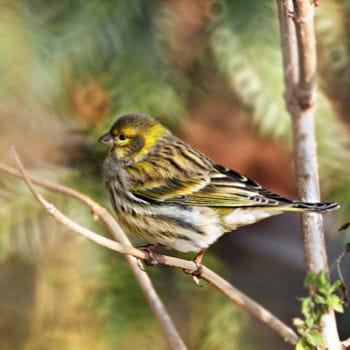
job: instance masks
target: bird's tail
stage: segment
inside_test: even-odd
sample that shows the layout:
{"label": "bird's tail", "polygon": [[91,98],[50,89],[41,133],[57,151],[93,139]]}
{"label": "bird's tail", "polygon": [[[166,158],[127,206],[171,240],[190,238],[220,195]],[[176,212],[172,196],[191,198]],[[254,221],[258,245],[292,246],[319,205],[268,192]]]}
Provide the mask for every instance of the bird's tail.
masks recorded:
{"label": "bird's tail", "polygon": [[340,207],[338,203],[334,202],[318,202],[314,203],[297,201],[293,201],[292,205],[284,208],[287,211],[310,212],[325,212],[332,211],[338,209]]}

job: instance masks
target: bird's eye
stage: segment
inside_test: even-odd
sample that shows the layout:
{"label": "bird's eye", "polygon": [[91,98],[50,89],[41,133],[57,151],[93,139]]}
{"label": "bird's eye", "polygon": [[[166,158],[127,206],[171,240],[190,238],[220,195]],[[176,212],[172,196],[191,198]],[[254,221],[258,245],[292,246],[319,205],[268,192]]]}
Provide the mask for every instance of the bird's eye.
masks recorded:
{"label": "bird's eye", "polygon": [[123,134],[120,134],[118,138],[119,138],[120,141],[123,141],[127,139],[127,136]]}

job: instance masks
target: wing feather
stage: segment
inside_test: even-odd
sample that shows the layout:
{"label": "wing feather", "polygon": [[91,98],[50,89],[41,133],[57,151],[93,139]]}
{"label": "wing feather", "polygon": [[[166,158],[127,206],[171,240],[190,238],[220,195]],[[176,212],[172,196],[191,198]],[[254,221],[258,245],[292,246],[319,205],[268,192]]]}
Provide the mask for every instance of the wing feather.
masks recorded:
{"label": "wing feather", "polygon": [[216,208],[222,207],[231,208],[260,206],[258,207],[271,207],[290,204],[292,201],[264,189],[254,181],[231,170],[218,165],[216,165],[211,173],[205,174],[201,177],[189,178],[173,178],[160,185],[149,187],[146,186],[129,188],[133,195],[145,201],[156,203],[167,203],[196,206],[204,206]]}

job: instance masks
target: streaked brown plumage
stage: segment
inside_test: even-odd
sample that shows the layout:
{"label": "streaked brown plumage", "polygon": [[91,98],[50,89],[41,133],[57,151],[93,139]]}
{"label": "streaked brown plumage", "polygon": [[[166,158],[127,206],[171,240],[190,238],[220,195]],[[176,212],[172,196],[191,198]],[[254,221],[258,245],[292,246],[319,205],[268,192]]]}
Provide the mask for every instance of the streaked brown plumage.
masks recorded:
{"label": "streaked brown plumage", "polygon": [[337,203],[306,203],[288,199],[264,189],[254,181],[231,170],[219,165],[175,136],[166,128],[146,114],[130,114],[120,118],[114,123],[109,132],[100,137],[99,141],[108,146],[109,150],[104,165],[104,181],[109,193],[115,211],[120,222],[135,234],[152,244],[157,244],[181,251],[192,251],[199,252],[204,250],[213,243],[223,234],[240,226],[251,224],[264,218],[289,211],[302,212],[308,211],[321,212],[337,209]]}

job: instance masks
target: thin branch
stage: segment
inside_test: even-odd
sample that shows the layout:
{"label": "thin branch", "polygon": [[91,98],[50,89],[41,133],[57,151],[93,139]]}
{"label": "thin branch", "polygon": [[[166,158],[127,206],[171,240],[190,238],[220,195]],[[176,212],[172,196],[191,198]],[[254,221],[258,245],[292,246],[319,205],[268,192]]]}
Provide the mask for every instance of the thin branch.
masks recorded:
{"label": "thin branch", "polygon": [[299,65],[298,88],[295,92],[302,108],[306,109],[315,105],[316,89],[315,83],[317,58],[316,53],[316,42],[314,24],[314,7],[309,0],[293,0],[294,8],[294,21],[296,29],[295,33],[296,33],[298,49],[298,61]]}
{"label": "thin branch", "polygon": [[[130,255],[125,251],[125,257],[143,293],[159,323],[171,348],[175,350],[186,350],[187,348],[154,287],[153,284],[146,271],[140,269],[136,258]],[[58,220],[75,231],[80,230],[80,234],[92,240],[98,244],[103,245],[114,250],[116,245],[120,244],[90,231],[58,212],[56,208],[45,200],[34,188],[29,178],[25,172],[22,164],[13,146],[11,151],[21,172],[19,173],[3,164],[0,164],[2,170],[14,176],[24,179],[35,197],[46,209],[46,210]],[[109,212],[95,201],[79,192],[69,188],[55,184],[33,180],[35,182],[41,182],[41,186],[72,197],[86,204],[92,211],[95,217],[99,218],[105,225],[116,241],[122,242],[125,248],[131,248],[137,251],[137,249],[133,248],[128,238]],[[60,218],[54,216],[58,214]]]}
{"label": "thin branch", "polygon": [[[314,124],[314,113],[316,89],[315,81],[316,73],[316,55],[314,23],[314,8],[309,0],[277,0],[279,16],[286,88],[286,106],[291,116],[293,128],[293,139],[297,189],[301,200],[312,202],[320,201],[317,157]],[[304,255],[307,271],[317,272],[321,270],[328,272],[328,266],[325,245],[322,215],[312,213],[302,214],[302,226]],[[331,309],[322,319],[323,325],[322,334],[328,349],[341,349],[334,313]]]}
{"label": "thin branch", "polygon": [[[203,271],[200,277],[215,287],[232,301],[241,307],[266,324],[279,334],[285,341],[295,345],[299,338],[292,329],[286,325],[270,312],[240,291],[214,272],[203,265]],[[12,168],[0,163],[0,170],[8,174],[25,180],[36,198],[51,215],[71,229],[89,239],[100,245],[123,254],[131,255],[139,259],[149,259],[148,253],[130,246],[113,241],[101,236],[96,233],[81,226],[63,214],[50,203],[49,203],[36,191],[31,182],[32,182],[32,177],[27,176],[23,169],[21,173]],[[35,178],[33,182],[38,185],[57,192],[69,195],[74,194],[72,196],[78,199],[85,198],[84,202],[88,205],[92,203],[97,204],[88,197],[66,187],[48,183],[39,179]],[[196,270],[197,266],[191,261],[186,260],[159,254],[155,254],[158,261],[162,264],[192,271]],[[100,209],[94,214],[98,215]],[[99,207],[102,209],[108,213],[106,209]]]}
{"label": "thin branch", "polygon": [[286,107],[292,115],[293,111],[288,108],[294,108],[295,104],[292,100],[294,99],[294,92],[298,79],[298,66],[297,43],[295,31],[295,27],[293,21],[284,19],[289,17],[293,11],[293,5],[292,0],[278,0],[277,2],[279,17],[280,30],[283,58],[284,78],[286,89],[285,91]]}

